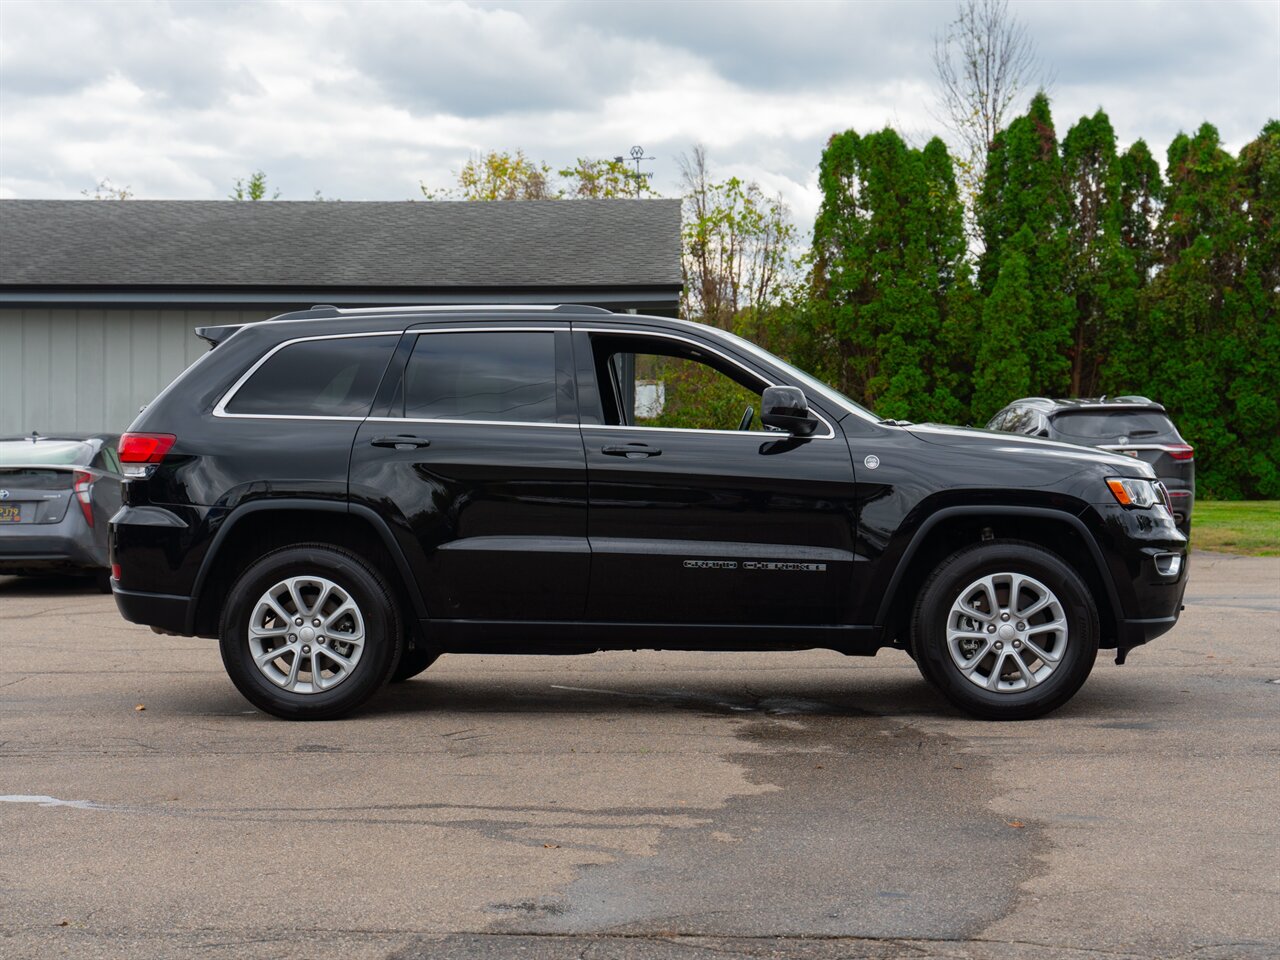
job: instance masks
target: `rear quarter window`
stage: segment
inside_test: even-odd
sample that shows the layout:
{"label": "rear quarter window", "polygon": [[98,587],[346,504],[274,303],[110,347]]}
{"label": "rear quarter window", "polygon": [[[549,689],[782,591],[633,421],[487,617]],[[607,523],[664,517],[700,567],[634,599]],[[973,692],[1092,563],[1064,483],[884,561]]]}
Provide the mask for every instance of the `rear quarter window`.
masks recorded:
{"label": "rear quarter window", "polygon": [[362,417],[367,416],[375,392],[399,335],[377,335],[302,341],[285,345],[269,356],[233,394],[222,409],[229,414],[271,416]]}

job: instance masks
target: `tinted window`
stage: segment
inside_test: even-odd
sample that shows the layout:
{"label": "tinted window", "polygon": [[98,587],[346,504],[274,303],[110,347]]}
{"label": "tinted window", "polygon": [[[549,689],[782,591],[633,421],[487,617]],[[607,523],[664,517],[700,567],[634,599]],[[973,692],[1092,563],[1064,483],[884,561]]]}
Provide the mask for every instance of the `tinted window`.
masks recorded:
{"label": "tinted window", "polygon": [[556,422],[556,380],[554,332],[475,332],[424,334],[418,338],[404,375],[404,415],[411,418],[428,419]]}
{"label": "tinted window", "polygon": [[1176,431],[1168,417],[1162,413],[1150,411],[1096,411],[1067,412],[1056,415],[1052,422],[1055,429],[1064,436],[1090,440],[1107,440],[1125,437],[1132,439],[1147,437],[1151,438],[1174,436]]}
{"label": "tinted window", "polygon": [[74,472],[70,470],[43,470],[31,468],[0,468],[0,481],[4,486],[24,490],[57,490],[70,489],[73,484]]}
{"label": "tinted window", "polygon": [[338,416],[362,417],[367,415],[376,389],[396,341],[395,336],[374,336],[305,341],[285,346],[272,355],[236,393],[226,407],[229,413],[333,417]]}

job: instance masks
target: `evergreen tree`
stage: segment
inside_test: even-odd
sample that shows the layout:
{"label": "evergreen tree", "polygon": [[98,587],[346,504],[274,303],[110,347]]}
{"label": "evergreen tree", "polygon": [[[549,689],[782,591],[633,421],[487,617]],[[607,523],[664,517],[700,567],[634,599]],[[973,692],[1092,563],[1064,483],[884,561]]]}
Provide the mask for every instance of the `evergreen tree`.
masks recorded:
{"label": "evergreen tree", "polygon": [[1244,337],[1248,346],[1240,372],[1236,372],[1228,389],[1236,428],[1247,449],[1246,468],[1250,484],[1242,493],[1272,498],[1280,496],[1280,120],[1267,122],[1258,138],[1242,149],[1237,163],[1246,221],[1239,286],[1241,323],[1253,335]]}
{"label": "evergreen tree", "polygon": [[1023,346],[1037,320],[1032,291],[1029,253],[1035,242],[1031,229],[1025,226],[1005,244],[1000,271],[991,293],[983,303],[981,332],[974,361],[972,407],[976,423],[986,423],[994,413],[1011,400],[1031,394],[1034,379],[1029,357]]}
{"label": "evergreen tree", "polygon": [[1070,396],[1097,396],[1101,369],[1117,338],[1124,338],[1133,323],[1136,311],[1137,278],[1134,256],[1123,240],[1124,213],[1121,197],[1121,166],[1116,153],[1115,135],[1108,117],[1100,110],[1092,117],[1082,117],[1070,130],[1062,143],[1062,157],[1071,214],[1068,224],[1069,256],[1068,291],[1074,299],[1074,327],[1069,353],[1071,365]]}
{"label": "evergreen tree", "polygon": [[1119,159],[1119,181],[1121,212],[1121,235],[1123,243],[1133,256],[1138,287],[1145,287],[1150,280],[1159,258],[1158,223],[1164,196],[1164,186],[1158,163],[1144,140],[1138,139]]}
{"label": "evergreen tree", "polygon": [[1221,147],[1217,130],[1206,123],[1192,136],[1181,134],[1171,143],[1168,155],[1168,193],[1160,224],[1165,243],[1160,270],[1143,295],[1144,321],[1140,336],[1149,350],[1145,379],[1150,391],[1167,406],[1184,436],[1197,448],[1197,491],[1211,497],[1280,496],[1277,431],[1276,382],[1280,375],[1280,334],[1277,330],[1277,297],[1274,282],[1274,220],[1267,215],[1276,205],[1275,155],[1280,134],[1272,124],[1243,152],[1240,164]]}
{"label": "evergreen tree", "polygon": [[[1070,352],[1075,332],[1075,305],[1071,296],[1070,237],[1071,206],[1047,96],[1040,92],[1032,101],[1026,115],[1016,118],[996,139],[988,159],[987,172],[979,205],[979,221],[985,246],[979,262],[979,288],[989,298],[1004,268],[1004,257],[1013,249],[1026,260],[1027,286],[1037,319],[1019,342],[1006,344],[1007,349],[1022,350],[1030,376],[1030,392],[1047,395],[1065,395],[1071,384]],[[975,402],[974,417],[980,420],[986,408]],[[1015,249],[1010,247],[1014,236],[1024,236]],[[1011,390],[1007,400],[1019,395]]]}
{"label": "evergreen tree", "polygon": [[819,369],[850,394],[887,416],[954,420],[963,415],[959,358],[950,350],[965,339],[956,334],[969,300],[962,293],[969,280],[964,258],[963,213],[949,156],[941,142],[934,140],[922,150],[910,149],[896,132],[888,129],[862,137],[852,130],[832,137],[819,165],[819,181],[825,198],[815,223],[812,282],[814,303],[808,312]]}

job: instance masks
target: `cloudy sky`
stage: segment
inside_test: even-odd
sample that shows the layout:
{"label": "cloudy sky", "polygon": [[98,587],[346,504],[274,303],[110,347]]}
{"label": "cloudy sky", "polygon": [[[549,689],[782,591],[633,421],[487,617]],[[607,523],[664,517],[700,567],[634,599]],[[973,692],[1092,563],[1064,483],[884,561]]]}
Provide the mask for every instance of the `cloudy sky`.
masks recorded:
{"label": "cloudy sky", "polygon": [[[944,130],[937,120],[931,54],[933,38],[954,15],[954,0],[887,3],[725,2],[308,2],[28,2],[0,1],[0,197],[76,197],[105,177],[142,198],[222,198],[237,178],[261,167],[284,198],[407,199],[418,195],[418,183],[449,187],[461,164],[477,150],[519,148],[556,166],[645,146],[659,191],[677,193],[676,157],[697,142],[706,145],[715,175],[741,175],[785,196],[802,226],[810,224],[817,205],[815,168],[824,142],[833,131],[894,126],[918,143]],[[1280,117],[1280,1],[1091,2],[1083,0],[1014,1],[1012,10],[1024,21],[1053,77],[1051,92],[1060,133],[1081,114],[1105,107],[1124,145],[1141,136],[1161,152],[1175,133],[1211,120],[1233,151],[1253,137],[1268,118]]]}

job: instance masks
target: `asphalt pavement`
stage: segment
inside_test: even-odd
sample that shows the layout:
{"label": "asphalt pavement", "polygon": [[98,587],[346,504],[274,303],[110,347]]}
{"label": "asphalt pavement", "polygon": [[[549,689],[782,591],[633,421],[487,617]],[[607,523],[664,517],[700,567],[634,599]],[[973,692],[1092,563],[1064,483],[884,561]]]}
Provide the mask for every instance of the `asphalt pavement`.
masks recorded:
{"label": "asphalt pavement", "polygon": [[1280,561],[1195,554],[1183,622],[1118,667],[1104,654],[1077,698],[1049,718],[1024,724],[969,721],[929,689],[901,652],[858,660],[823,651],[759,654],[611,653],[582,657],[445,657],[418,679],[387,689],[355,718],[300,725],[255,712],[225,679],[215,642],[156,636],[117,617],[111,599],[77,583],[0,578],[0,957],[637,958],[649,960],[899,958],[967,960],[1280,957]]}

